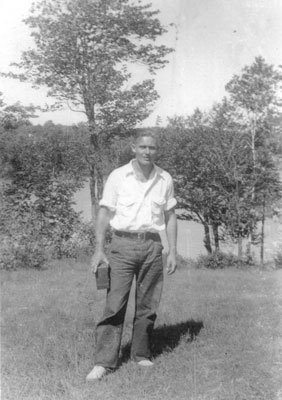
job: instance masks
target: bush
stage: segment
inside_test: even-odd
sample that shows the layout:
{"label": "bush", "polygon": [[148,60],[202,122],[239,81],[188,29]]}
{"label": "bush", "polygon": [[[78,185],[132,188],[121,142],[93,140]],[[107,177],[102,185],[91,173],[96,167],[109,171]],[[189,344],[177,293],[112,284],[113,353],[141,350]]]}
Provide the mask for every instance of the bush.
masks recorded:
{"label": "bush", "polygon": [[[41,221],[38,221],[37,215],[29,208],[27,199],[23,197],[20,189],[17,194],[10,199],[6,197],[6,193],[1,192],[0,225],[1,236],[0,259],[0,269],[15,269],[24,267],[39,268],[49,259],[46,240],[41,233]],[[16,196],[17,198],[17,207],[14,202]]]}
{"label": "bush", "polygon": [[207,255],[203,255],[199,256],[195,263],[195,268],[220,269],[222,269],[230,267],[238,266],[242,263],[241,262],[236,256],[231,253],[215,252],[214,253]]}
{"label": "bush", "polygon": [[12,184],[7,185],[1,193],[0,219],[1,243],[1,249],[0,268],[5,269],[30,268],[41,268],[47,261],[64,257],[76,257],[82,253],[88,254],[93,251],[95,243],[94,230],[91,225],[81,222],[79,214],[72,209],[72,196],[73,190],[71,182],[55,179],[46,183],[42,191],[36,195],[25,188]]}
{"label": "bush", "polygon": [[19,242],[16,242],[11,238],[6,238],[2,241],[1,248],[0,269],[11,270],[22,268],[41,268],[50,258],[50,254],[44,246],[44,244],[37,240],[31,240],[27,237]]}
{"label": "bush", "polygon": [[[17,234],[2,237],[0,249],[0,269],[4,269],[8,270],[22,268],[35,268],[40,269],[49,261],[53,259],[59,259],[65,257],[72,258],[76,258],[82,255],[88,255],[92,254],[95,247],[95,233],[92,224],[80,222],[73,227],[73,233],[67,238],[63,238],[55,239],[60,236],[59,232],[54,232],[53,240],[43,234],[35,226],[33,230],[30,224],[26,224],[24,233],[22,226],[18,227]],[[15,230],[16,223],[13,224]]]}
{"label": "bush", "polygon": [[277,241],[275,242],[274,243],[274,260],[276,269],[282,269],[282,225],[280,225],[278,229],[277,237]]}
{"label": "bush", "polygon": [[274,257],[274,260],[276,269],[282,269],[282,249],[281,251],[277,251]]}
{"label": "bush", "polygon": [[69,239],[61,243],[60,252],[60,257],[65,257],[76,258],[82,255],[89,255],[93,254],[95,247],[95,231],[92,223],[85,223],[81,222],[75,227],[73,232]]}

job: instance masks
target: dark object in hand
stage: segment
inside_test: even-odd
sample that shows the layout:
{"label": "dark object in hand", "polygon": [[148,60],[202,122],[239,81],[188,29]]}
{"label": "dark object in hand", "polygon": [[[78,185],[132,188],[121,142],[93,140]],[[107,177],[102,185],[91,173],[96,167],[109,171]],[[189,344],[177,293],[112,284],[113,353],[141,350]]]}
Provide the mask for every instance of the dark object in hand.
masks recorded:
{"label": "dark object in hand", "polygon": [[105,263],[100,263],[97,269],[96,276],[96,285],[98,290],[105,289],[109,289],[110,287],[110,266]]}

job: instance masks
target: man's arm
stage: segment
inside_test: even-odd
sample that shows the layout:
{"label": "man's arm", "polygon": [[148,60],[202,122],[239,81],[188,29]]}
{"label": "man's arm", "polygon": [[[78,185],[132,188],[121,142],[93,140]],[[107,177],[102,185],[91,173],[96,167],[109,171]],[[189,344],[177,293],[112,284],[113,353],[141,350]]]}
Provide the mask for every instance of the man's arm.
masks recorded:
{"label": "man's arm", "polygon": [[165,212],[165,219],[167,236],[169,248],[169,251],[167,259],[167,273],[172,275],[175,271],[177,266],[176,263],[176,255],[177,233],[177,221],[175,212],[174,208]]}
{"label": "man's arm", "polygon": [[110,216],[110,210],[107,208],[102,206],[99,210],[97,217],[96,224],[96,245],[95,252],[92,258],[91,262],[92,272],[96,273],[99,263],[100,265],[103,261],[107,264],[109,264],[108,260],[104,251],[105,236],[109,224]]}

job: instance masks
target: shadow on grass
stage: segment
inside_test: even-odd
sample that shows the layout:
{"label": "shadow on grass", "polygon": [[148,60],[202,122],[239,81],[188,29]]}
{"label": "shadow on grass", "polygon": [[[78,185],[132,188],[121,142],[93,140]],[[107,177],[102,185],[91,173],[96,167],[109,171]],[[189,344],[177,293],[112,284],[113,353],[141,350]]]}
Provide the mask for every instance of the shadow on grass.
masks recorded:
{"label": "shadow on grass", "polygon": [[[152,355],[154,359],[161,354],[165,352],[169,352],[175,349],[183,338],[186,342],[192,342],[197,336],[200,332],[203,327],[203,321],[198,321],[191,320],[179,323],[172,325],[163,325],[156,328],[153,332],[151,340],[151,345]],[[130,357],[130,353],[131,343],[127,343],[121,350],[121,354],[120,365],[128,361]]]}

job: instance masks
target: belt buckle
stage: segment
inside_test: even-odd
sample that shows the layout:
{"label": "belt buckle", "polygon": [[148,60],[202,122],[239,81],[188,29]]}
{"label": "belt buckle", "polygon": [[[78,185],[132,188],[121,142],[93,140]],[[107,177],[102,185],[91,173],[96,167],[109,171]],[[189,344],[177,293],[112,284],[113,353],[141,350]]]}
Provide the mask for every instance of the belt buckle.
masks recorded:
{"label": "belt buckle", "polygon": [[137,235],[138,240],[142,240],[145,241],[146,236],[146,232],[138,232]]}

